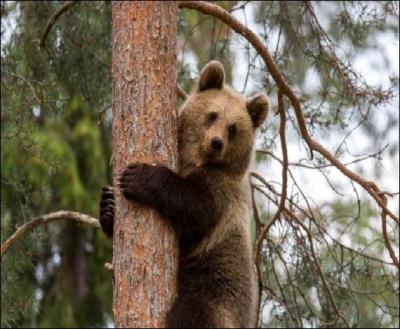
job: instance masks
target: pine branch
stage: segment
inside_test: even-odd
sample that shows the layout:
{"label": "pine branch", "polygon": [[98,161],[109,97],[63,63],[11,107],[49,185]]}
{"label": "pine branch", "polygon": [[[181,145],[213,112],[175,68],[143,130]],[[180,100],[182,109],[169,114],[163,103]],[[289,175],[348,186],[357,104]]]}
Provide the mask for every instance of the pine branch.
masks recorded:
{"label": "pine branch", "polygon": [[60,211],[49,213],[33,219],[33,220],[19,227],[10,238],[5,241],[1,246],[1,260],[3,256],[11,246],[25,234],[25,233],[34,229],[39,225],[63,219],[73,220],[80,223],[87,224],[96,228],[100,228],[100,225],[98,219],[92,217],[78,212],[61,210]]}

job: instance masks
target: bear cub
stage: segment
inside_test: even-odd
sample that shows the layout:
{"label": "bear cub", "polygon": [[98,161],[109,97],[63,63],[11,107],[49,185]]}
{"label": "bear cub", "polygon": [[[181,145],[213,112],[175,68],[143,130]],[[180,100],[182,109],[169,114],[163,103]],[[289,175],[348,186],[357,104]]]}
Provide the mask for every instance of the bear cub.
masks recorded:
{"label": "bear cub", "polygon": [[[249,215],[248,210],[250,189],[248,175],[248,169],[251,162],[256,131],[268,116],[269,102],[267,96],[260,94],[247,99],[225,84],[225,75],[223,67],[218,61],[211,61],[201,71],[197,85],[182,106],[178,118],[178,169],[177,173],[165,167],[139,163],[128,165],[119,178],[119,187],[126,199],[156,209],[165,220],[170,222],[178,238],[180,251],[177,287],[177,297],[167,315],[167,327],[180,328],[256,327],[257,287],[249,229]],[[112,237],[114,213],[114,195],[112,187],[105,187],[103,191],[100,207],[100,223],[105,233]]]}

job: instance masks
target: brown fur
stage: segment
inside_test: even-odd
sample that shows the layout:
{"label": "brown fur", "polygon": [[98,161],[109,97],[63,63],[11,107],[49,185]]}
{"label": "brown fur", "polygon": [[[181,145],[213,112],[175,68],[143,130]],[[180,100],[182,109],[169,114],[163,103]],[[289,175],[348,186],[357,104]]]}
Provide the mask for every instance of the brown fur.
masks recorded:
{"label": "brown fur", "polygon": [[[212,138],[217,137],[223,140],[224,144],[221,154],[210,160],[220,164],[222,170],[214,170],[209,173],[211,186],[209,188],[215,196],[217,206],[223,206],[222,216],[215,228],[208,233],[189,255],[191,262],[195,262],[194,269],[201,267],[205,261],[209,262],[210,255],[218,254],[222,261],[217,266],[222,275],[226,275],[230,278],[224,285],[222,279],[219,287],[206,279],[196,277],[195,281],[207,285],[209,290],[219,290],[219,307],[215,307],[216,314],[224,314],[226,319],[225,327],[233,326],[250,327],[255,326],[256,310],[256,284],[253,266],[253,258],[249,234],[248,195],[249,190],[247,172],[252,154],[255,130],[266,118],[269,106],[267,98],[263,95],[255,96],[248,100],[229,87],[223,85],[218,88],[206,89],[207,79],[214,79],[218,81],[223,81],[224,73],[217,74],[221,66],[212,61],[203,69],[200,79],[201,88],[196,89],[188,98],[180,111],[179,122],[179,173],[184,176],[189,174],[210,161],[206,154]],[[214,111],[218,116],[214,123],[206,129],[201,130],[206,114]],[[232,140],[228,140],[227,127],[231,124],[236,124],[236,134]],[[241,296],[245,302],[240,303]],[[218,312],[222,308],[225,312]],[[235,292],[229,295],[228,291]],[[215,82],[210,84],[215,87]]]}
{"label": "brown fur", "polygon": [[[249,115],[246,109],[246,99],[241,95],[235,92],[230,87],[226,86],[222,90],[212,89],[201,92],[196,92],[191,94],[183,105],[179,117],[178,148],[179,146],[179,172],[184,175],[192,171],[197,167],[201,167],[204,163],[223,161],[230,173],[244,174],[250,162],[254,136],[253,124]],[[217,158],[211,159],[206,155],[211,139],[217,136],[223,138],[224,144],[224,148],[221,155]],[[217,112],[218,117],[213,125],[207,129],[203,129],[206,113]],[[229,124],[235,124],[237,131],[236,136],[229,143],[227,129]]]}
{"label": "brown fur", "polygon": [[[221,64],[213,60],[202,70],[198,84],[182,107],[179,116],[178,144],[179,150],[179,162],[178,175],[165,167],[140,164],[133,164],[126,169],[120,179],[122,192],[126,198],[153,207],[158,210],[165,219],[170,221],[176,232],[180,242],[180,254],[178,280],[178,296],[167,316],[168,327],[255,327],[257,298],[252,249],[249,234],[249,218],[248,209],[249,191],[247,171],[252,157],[255,131],[266,118],[269,106],[267,96],[259,95],[247,99],[224,84],[224,72]],[[111,201],[103,200],[100,220],[104,229],[110,228],[110,213],[113,209]],[[219,147],[212,144],[218,138]]]}

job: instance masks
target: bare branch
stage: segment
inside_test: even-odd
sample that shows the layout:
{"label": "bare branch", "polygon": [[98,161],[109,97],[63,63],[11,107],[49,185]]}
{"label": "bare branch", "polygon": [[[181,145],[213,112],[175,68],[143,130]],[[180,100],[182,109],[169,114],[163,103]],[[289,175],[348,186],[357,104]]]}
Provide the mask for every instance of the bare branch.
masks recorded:
{"label": "bare branch", "polygon": [[[348,162],[343,164],[346,166],[360,162],[372,158],[374,158],[378,160],[383,160],[379,157],[386,148],[387,148],[388,144],[385,146],[380,150],[373,154],[369,154],[354,160]],[[302,159],[298,162],[290,162],[289,165],[290,166],[300,167],[310,169],[322,169],[330,167],[334,166],[333,165],[329,163],[327,163],[319,165],[314,165],[314,166],[301,163]],[[257,149],[256,152],[263,154],[269,155],[270,156],[277,161],[282,164],[284,160],[282,160],[273,153],[270,151],[262,149]],[[384,193],[389,193],[387,192],[381,192]]]}
{"label": "bare branch", "polygon": [[27,232],[32,230],[38,226],[47,223],[63,219],[73,220],[77,222],[87,224],[96,228],[100,228],[99,220],[88,215],[82,213],[71,211],[60,210],[60,211],[49,213],[36,218],[29,222],[19,227],[11,237],[4,242],[1,246],[1,260],[3,256],[11,246]]}
{"label": "bare branch", "polygon": [[280,202],[278,210],[273,218],[268,224],[264,226],[258,238],[256,246],[256,263],[258,263],[260,259],[260,255],[262,247],[262,243],[265,238],[267,233],[269,229],[279,217],[284,207],[286,198],[287,191],[287,180],[288,160],[287,147],[286,143],[285,130],[286,117],[285,112],[283,105],[283,94],[279,89],[278,96],[278,104],[279,112],[281,117],[280,124],[280,135],[283,158],[282,179],[282,189]]}
{"label": "bare branch", "polygon": [[183,99],[184,101],[187,97],[187,94],[177,82],[177,95]]}
{"label": "bare branch", "polygon": [[47,36],[51,29],[54,24],[59,17],[77,3],[77,1],[66,1],[50,18],[46,25],[45,29],[41,37],[39,45],[41,47],[45,47],[45,43]]}
{"label": "bare branch", "polygon": [[[399,262],[391,245],[389,238],[387,234],[386,214],[386,212],[384,208],[381,214],[381,216],[382,232],[385,244],[390,256],[392,259],[394,264],[398,267],[399,267]],[[384,193],[381,192],[381,197],[384,201],[386,205],[387,203],[387,198]]]}
{"label": "bare branch", "polygon": [[[283,102],[283,93],[279,89],[278,96],[278,107],[280,115],[280,130],[279,128],[281,143],[282,153],[283,157],[282,178],[282,189],[280,202],[279,207],[272,220],[268,224],[264,226],[257,240],[256,247],[256,260],[259,283],[261,282],[261,273],[259,265],[263,242],[270,228],[279,217],[283,210],[285,206],[286,197],[287,191],[287,182],[288,160],[287,147],[286,142],[285,129],[286,119],[286,115]],[[258,311],[257,313],[259,317],[260,312],[261,300],[259,300]],[[261,291],[262,287],[260,284],[259,288]],[[258,318],[257,321],[258,324]]]}

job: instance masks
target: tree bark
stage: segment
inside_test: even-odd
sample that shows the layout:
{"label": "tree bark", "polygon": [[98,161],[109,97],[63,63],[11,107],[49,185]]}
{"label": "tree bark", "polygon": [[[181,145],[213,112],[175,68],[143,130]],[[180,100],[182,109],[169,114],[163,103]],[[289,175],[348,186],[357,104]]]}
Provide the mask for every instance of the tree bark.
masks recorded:
{"label": "tree bark", "polygon": [[114,228],[113,262],[114,272],[114,313],[115,327],[164,327],[165,313],[169,308],[175,295],[178,248],[172,229],[152,209],[140,207],[124,199],[117,186],[117,178],[126,165],[133,162],[159,163],[175,170],[177,162],[177,132],[175,55],[177,6],[175,2],[154,1],[128,2],[119,1],[112,4],[113,66],[113,167],[116,208]]}

